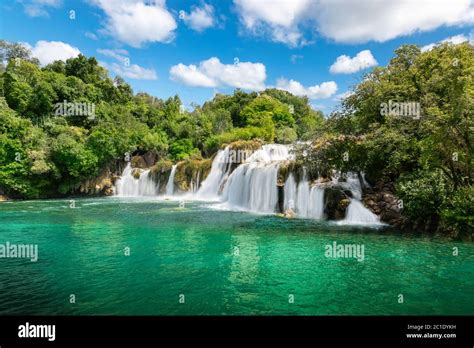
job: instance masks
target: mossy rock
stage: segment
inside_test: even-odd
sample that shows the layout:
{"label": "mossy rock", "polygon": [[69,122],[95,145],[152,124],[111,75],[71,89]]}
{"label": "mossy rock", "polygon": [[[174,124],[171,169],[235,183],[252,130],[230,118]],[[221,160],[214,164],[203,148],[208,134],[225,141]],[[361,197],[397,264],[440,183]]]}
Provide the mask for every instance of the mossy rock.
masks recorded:
{"label": "mossy rock", "polygon": [[303,179],[304,173],[302,164],[296,161],[286,161],[282,163],[281,163],[278,169],[278,174],[277,179],[278,183],[284,184],[288,178],[290,174],[293,174],[297,183]]}
{"label": "mossy rock", "polygon": [[155,165],[150,168],[150,174],[153,181],[158,184],[159,182],[158,193],[164,193],[166,188],[167,183],[170,175],[173,164],[170,160],[163,159],[155,163]]}
{"label": "mossy rock", "polygon": [[155,165],[150,168],[150,172],[153,174],[161,174],[172,171],[171,170],[173,165],[173,162],[172,161],[163,159],[164,160],[157,161]]}
{"label": "mossy rock", "polygon": [[324,212],[329,220],[339,220],[344,219],[346,213],[347,207],[350,202],[346,194],[342,189],[334,187],[327,187],[324,192]]}
{"label": "mossy rock", "polygon": [[132,173],[132,175],[135,179],[139,179],[141,174],[142,170],[138,168],[134,168],[132,171],[131,175]]}
{"label": "mossy rock", "polygon": [[187,192],[189,189],[189,184],[188,179],[186,175],[186,161],[183,161],[178,163],[176,168],[174,180],[175,185],[179,188],[180,192],[181,191]]}
{"label": "mossy rock", "polygon": [[147,168],[147,165],[145,159],[141,156],[133,156],[131,160],[131,167],[134,168],[139,168],[143,169]]}
{"label": "mossy rock", "polygon": [[178,163],[177,166],[174,180],[176,185],[180,191],[187,192],[191,190],[191,182],[196,186],[198,182],[198,177],[200,184],[206,178],[210,171],[212,163],[212,159],[204,159],[200,160],[196,159],[188,159]]}
{"label": "mossy rock", "polygon": [[241,140],[233,142],[229,144],[224,145],[223,147],[229,146],[231,150],[240,150],[255,151],[261,148],[264,144],[263,140],[257,139],[254,139],[250,140]]}

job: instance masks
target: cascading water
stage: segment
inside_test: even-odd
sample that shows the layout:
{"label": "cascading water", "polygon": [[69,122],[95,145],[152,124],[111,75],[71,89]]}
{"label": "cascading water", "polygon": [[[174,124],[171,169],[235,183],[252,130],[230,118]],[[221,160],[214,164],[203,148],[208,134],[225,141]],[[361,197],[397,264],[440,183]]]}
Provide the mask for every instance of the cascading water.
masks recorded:
{"label": "cascading water", "polygon": [[281,161],[292,159],[293,157],[289,152],[289,148],[283,145],[269,144],[256,151],[231,173],[224,185],[222,196],[222,200],[232,207],[238,207],[255,212],[270,213],[276,212],[278,201],[278,194],[277,181],[278,169]]}
{"label": "cascading water", "polygon": [[141,172],[139,178],[135,178],[133,175],[133,169],[129,163],[128,163],[120,179],[118,179],[115,185],[115,189],[116,195],[121,196],[153,196],[157,195],[157,186],[150,176],[150,170],[145,170]]}
{"label": "cascading water", "polygon": [[[200,199],[220,200],[227,207],[265,213],[276,213],[278,209],[278,189],[277,182],[279,165],[283,162],[294,159],[289,146],[276,144],[268,144],[256,151],[232,171],[232,159],[230,146],[219,151],[213,161],[209,174],[199,187],[200,173],[197,174],[196,181],[190,180],[191,196]],[[311,184],[305,173],[297,184],[293,172],[289,175],[285,183],[283,191],[284,200],[283,205],[285,212],[290,209],[299,218],[324,219],[324,187],[320,184]],[[348,173],[343,181],[337,174],[332,184],[351,191],[352,195],[345,217],[340,223],[345,224],[378,224],[380,219],[361,203],[362,191],[360,180],[356,173]],[[139,178],[135,178],[130,163],[126,167],[121,178],[116,181],[116,195],[121,196],[158,196],[158,186],[152,179],[147,169],[141,172]],[[174,192],[174,182],[177,165],[173,165],[166,187],[166,196],[172,196]]]}
{"label": "cascading water", "polygon": [[172,196],[174,191],[174,179],[177,166],[178,165],[173,165],[171,171],[166,187],[166,195],[168,196]]}
{"label": "cascading water", "polygon": [[251,211],[267,213],[274,213],[278,202],[277,180],[278,168],[279,163],[251,162],[240,165],[230,176],[224,188],[223,195],[223,200],[227,202],[230,206],[242,207]]}
{"label": "cascading water", "polygon": [[368,209],[361,203],[362,195],[362,189],[360,181],[358,176],[354,173],[347,173],[345,182],[339,182],[339,185],[351,191],[353,198],[350,199],[350,203],[347,209],[345,219],[340,223],[355,224],[379,224],[379,217],[373,213]]}
{"label": "cascading water", "polygon": [[295,211],[296,215],[299,217],[317,219],[322,219],[324,216],[323,210],[324,200],[324,189],[317,186],[310,187],[308,180],[305,178],[297,185],[292,172],[287,178],[284,189],[284,205],[285,211],[290,208]]}
{"label": "cascading water", "polygon": [[201,186],[197,192],[197,196],[201,198],[212,199],[217,199],[222,185],[227,177],[231,167],[230,157],[229,154],[231,148],[227,147],[223,150],[219,150],[217,154],[212,163],[211,170],[207,178],[203,181]]}
{"label": "cascading water", "polygon": [[343,223],[352,224],[378,224],[379,220],[378,216],[374,214],[368,209],[359,201],[355,199],[351,199],[347,210],[345,220],[344,218]]}

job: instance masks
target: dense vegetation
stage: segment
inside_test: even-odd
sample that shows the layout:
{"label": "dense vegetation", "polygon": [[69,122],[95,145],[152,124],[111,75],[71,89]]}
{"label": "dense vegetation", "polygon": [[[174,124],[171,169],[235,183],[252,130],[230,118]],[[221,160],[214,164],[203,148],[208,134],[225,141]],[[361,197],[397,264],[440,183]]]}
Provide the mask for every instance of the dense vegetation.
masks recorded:
{"label": "dense vegetation", "polygon": [[[236,90],[233,95],[218,94],[211,100],[191,111],[183,110],[178,96],[163,100],[144,93],[134,94],[130,86],[119,77],[112,80],[94,58],[79,57],[41,67],[23,46],[2,41],[0,45],[3,64],[0,74],[0,188],[10,197],[31,198],[54,196],[71,193],[84,180],[98,175],[102,168],[129,154],[152,152],[158,160],[173,161],[210,157],[224,144],[238,140],[259,139],[268,142],[291,143],[297,140],[311,140],[297,152],[313,174],[329,175],[333,170],[365,172],[368,181],[375,186],[379,182],[394,183],[395,192],[402,200],[405,214],[414,219],[436,219],[445,229],[468,235],[474,230],[473,147],[474,79],[474,47],[467,43],[456,45],[444,44],[422,53],[417,46],[401,46],[387,67],[376,67],[353,89],[353,93],[342,101],[339,109],[327,118],[311,108],[307,98],[294,96],[284,90],[268,89],[259,93]],[[92,103],[95,107],[93,117],[56,113],[57,102]],[[420,103],[420,115],[400,115],[381,112],[381,105],[391,102]]]}
{"label": "dense vegetation", "polygon": [[[159,159],[179,160],[213,155],[223,144],[236,140],[259,138],[269,142],[288,143],[307,136],[323,123],[323,114],[311,109],[307,98],[296,97],[284,91],[270,89],[258,94],[236,90],[233,95],[217,95],[201,107],[197,105],[192,112],[183,109],[178,96],[163,100],[144,93],[133,94],[131,87],[118,76],[113,81],[93,57],[87,58],[81,55],[65,62],[57,61],[42,68],[22,45],[0,42],[0,48],[6,63],[1,72],[1,96],[5,96],[0,103],[0,187],[11,197],[33,198],[70,193],[84,180],[98,175],[101,169],[117,159],[137,153],[153,152]],[[57,104],[67,102],[91,104],[95,106],[94,115],[56,114]]]}
{"label": "dense vegetation", "polygon": [[[314,136],[315,140],[306,151],[307,156],[301,158],[314,170],[325,173],[333,169],[345,171],[352,170],[365,172],[370,183],[375,184],[379,181],[395,183],[396,193],[402,201],[404,213],[413,219],[425,220],[432,219],[437,220],[446,229],[456,233],[468,235],[474,231],[473,145],[474,115],[474,47],[468,43],[457,45],[443,44],[423,54],[417,46],[403,46],[395,51],[395,56],[386,67],[378,67],[364,77],[363,81],[354,88],[353,93],[344,100],[341,106]],[[420,104],[420,112],[409,114],[398,112],[387,113],[381,112],[388,101]]]}

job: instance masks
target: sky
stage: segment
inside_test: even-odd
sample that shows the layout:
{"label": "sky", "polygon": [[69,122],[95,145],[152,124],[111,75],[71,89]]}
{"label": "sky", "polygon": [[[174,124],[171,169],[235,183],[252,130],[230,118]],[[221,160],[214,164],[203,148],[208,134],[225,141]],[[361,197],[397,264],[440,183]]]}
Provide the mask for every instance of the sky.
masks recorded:
{"label": "sky", "polygon": [[0,38],[12,42],[20,42],[27,46],[43,65],[58,59],[64,60],[82,54],[96,57],[112,76],[120,75],[132,86],[135,92],[145,92],[163,99],[178,94],[186,107],[192,109],[192,103],[202,104],[218,93],[231,94],[236,87],[248,91],[258,91],[273,87],[309,97],[312,107],[329,114],[362,78],[375,66],[385,66],[401,44],[416,44],[426,51],[444,40],[455,44],[474,40],[474,3],[468,0],[202,0],[2,0],[0,4]]}

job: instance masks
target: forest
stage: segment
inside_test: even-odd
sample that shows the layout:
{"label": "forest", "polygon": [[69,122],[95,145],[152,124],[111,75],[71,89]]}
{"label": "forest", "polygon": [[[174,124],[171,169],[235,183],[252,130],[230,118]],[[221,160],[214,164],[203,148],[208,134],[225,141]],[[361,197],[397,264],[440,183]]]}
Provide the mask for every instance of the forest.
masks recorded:
{"label": "forest", "polygon": [[[365,173],[366,180],[373,188],[388,187],[400,200],[404,217],[413,221],[430,221],[446,233],[468,236],[474,232],[473,146],[474,108],[474,47],[468,43],[456,44],[443,43],[423,53],[418,46],[408,45],[399,47],[386,67],[377,67],[364,75],[335,111],[326,116],[312,108],[307,97],[295,96],[283,90],[269,89],[256,93],[236,89],[232,95],[216,94],[213,99],[188,111],[183,108],[179,95],[164,100],[145,93],[136,93],[119,75],[113,79],[94,57],[80,56],[42,66],[22,44],[0,41],[1,66],[0,77],[0,193],[15,199],[30,199],[72,196],[80,183],[100,175],[102,169],[127,155],[151,153],[159,160],[175,161],[210,158],[225,145],[237,141],[256,139],[263,143],[296,144],[297,161],[315,175],[331,176],[332,171]],[[67,111],[69,102],[93,107],[86,116]],[[413,103],[419,107],[417,114],[403,113],[397,103]]]}

